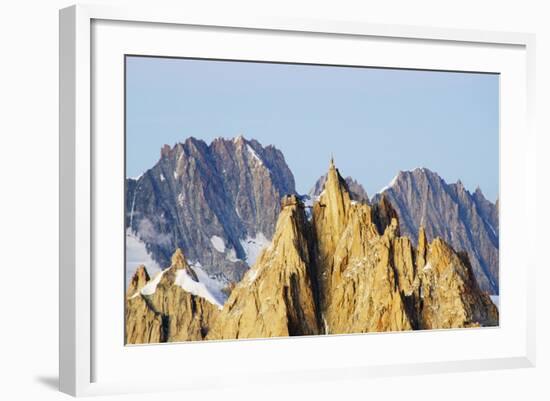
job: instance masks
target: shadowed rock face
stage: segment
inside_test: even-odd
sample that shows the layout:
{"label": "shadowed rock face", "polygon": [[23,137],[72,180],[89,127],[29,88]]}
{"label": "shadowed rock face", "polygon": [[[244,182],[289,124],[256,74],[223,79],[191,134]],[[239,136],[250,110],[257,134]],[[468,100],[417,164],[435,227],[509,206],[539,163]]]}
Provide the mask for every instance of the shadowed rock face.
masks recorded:
{"label": "shadowed rock face", "polygon": [[171,253],[178,247],[184,249],[188,258],[195,263],[199,262],[209,274],[221,276],[229,281],[239,281],[253,260],[254,252],[250,248],[259,247],[272,238],[279,211],[279,201],[284,194],[295,193],[294,179],[281,152],[272,146],[263,147],[256,141],[239,137],[229,140],[218,138],[209,145],[192,137],[172,147],[166,145],[162,148],[160,161],[137,179],[126,179],[126,227],[145,243],[147,251],[160,266],[169,266]]}
{"label": "shadowed rock face", "polygon": [[[467,253],[476,277],[481,289],[492,294],[499,294],[499,233],[498,206],[485,199],[479,187],[472,195],[467,191],[460,181],[455,184],[448,184],[432,171],[423,168],[400,173],[382,193],[394,207],[399,217],[401,234],[409,237],[415,245],[418,240],[418,228],[424,226],[427,237],[431,239],[440,237],[457,250]],[[381,195],[376,195],[373,200],[378,201]]]}

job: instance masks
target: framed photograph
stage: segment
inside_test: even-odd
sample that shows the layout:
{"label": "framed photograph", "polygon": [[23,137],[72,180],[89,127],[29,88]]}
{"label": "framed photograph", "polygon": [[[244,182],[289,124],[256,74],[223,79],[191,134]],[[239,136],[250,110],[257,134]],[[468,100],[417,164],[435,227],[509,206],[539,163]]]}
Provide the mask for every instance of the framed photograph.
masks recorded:
{"label": "framed photograph", "polygon": [[60,389],[72,395],[82,395],[209,388],[253,382],[278,385],[297,380],[317,380],[534,366],[534,247],[524,234],[536,219],[534,143],[531,119],[534,79],[534,36],[526,34],[375,25],[369,23],[191,15],[148,9],[115,9],[102,6],[74,6],[60,11]]}

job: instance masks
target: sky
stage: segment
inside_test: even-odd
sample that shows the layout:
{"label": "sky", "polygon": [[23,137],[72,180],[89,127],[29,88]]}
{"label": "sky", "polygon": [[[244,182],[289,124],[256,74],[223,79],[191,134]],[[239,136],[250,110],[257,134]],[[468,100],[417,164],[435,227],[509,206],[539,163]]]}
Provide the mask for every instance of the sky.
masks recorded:
{"label": "sky", "polygon": [[294,175],[298,193],[307,193],[319,177],[327,171],[331,153],[342,176],[351,176],[360,182],[371,196],[387,185],[399,171],[423,167],[433,170],[449,183],[459,180],[472,192],[478,185],[489,200],[496,201],[499,189],[499,76],[494,74],[486,74],[326,66],[142,57],[131,56],[126,58],[126,143],[127,177],[138,176],[158,162],[162,144],[174,145],[192,135],[209,143],[216,137],[232,138],[238,135],[258,140],[264,146],[271,144],[280,149]]}

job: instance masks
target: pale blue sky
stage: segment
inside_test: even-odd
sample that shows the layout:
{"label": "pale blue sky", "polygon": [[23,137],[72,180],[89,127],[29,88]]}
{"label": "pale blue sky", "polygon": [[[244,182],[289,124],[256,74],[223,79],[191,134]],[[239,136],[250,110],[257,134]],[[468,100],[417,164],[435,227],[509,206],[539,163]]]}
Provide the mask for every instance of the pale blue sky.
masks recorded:
{"label": "pale blue sky", "polygon": [[209,142],[219,136],[230,138],[243,133],[246,139],[254,138],[264,145],[273,144],[281,150],[295,177],[298,192],[307,193],[318,177],[326,172],[331,152],[341,173],[356,178],[372,196],[388,183],[398,171],[426,167],[437,172],[449,183],[460,179],[471,192],[479,185],[488,198],[494,202],[498,194],[499,158],[499,75],[321,66],[136,57],[127,57],[127,176],[137,176],[158,162],[161,146],[166,143],[172,145],[192,136]]}

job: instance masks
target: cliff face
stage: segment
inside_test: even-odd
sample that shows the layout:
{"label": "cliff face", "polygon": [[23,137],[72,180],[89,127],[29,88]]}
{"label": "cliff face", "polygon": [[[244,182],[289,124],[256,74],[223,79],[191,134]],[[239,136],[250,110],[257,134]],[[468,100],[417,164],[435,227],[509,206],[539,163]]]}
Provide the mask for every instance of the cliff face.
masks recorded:
{"label": "cliff face", "polygon": [[[263,147],[256,140],[246,140],[242,136],[232,139],[217,138],[209,145],[200,140],[189,138],[184,142],[171,147],[167,145],[161,150],[161,156],[157,164],[137,179],[128,179],[126,185],[126,232],[143,244],[144,249],[159,266],[167,266],[174,248],[184,249],[189,260],[201,264],[205,271],[225,281],[237,282],[254,261],[262,248],[268,244],[273,235],[279,211],[279,201],[284,194],[295,193],[294,179],[281,152],[272,146]],[[127,269],[136,269],[134,264]]]}
{"label": "cliff face", "polygon": [[423,168],[399,173],[389,186],[373,198],[374,203],[383,196],[393,205],[399,217],[401,234],[410,238],[415,245],[418,240],[418,231],[420,226],[424,226],[427,237],[431,239],[440,237],[457,251],[463,251],[467,253],[477,280],[482,290],[495,294],[499,294],[499,234],[498,205],[487,200],[479,188],[472,194],[467,191],[460,181],[455,184],[448,184],[435,173],[427,169]]}

